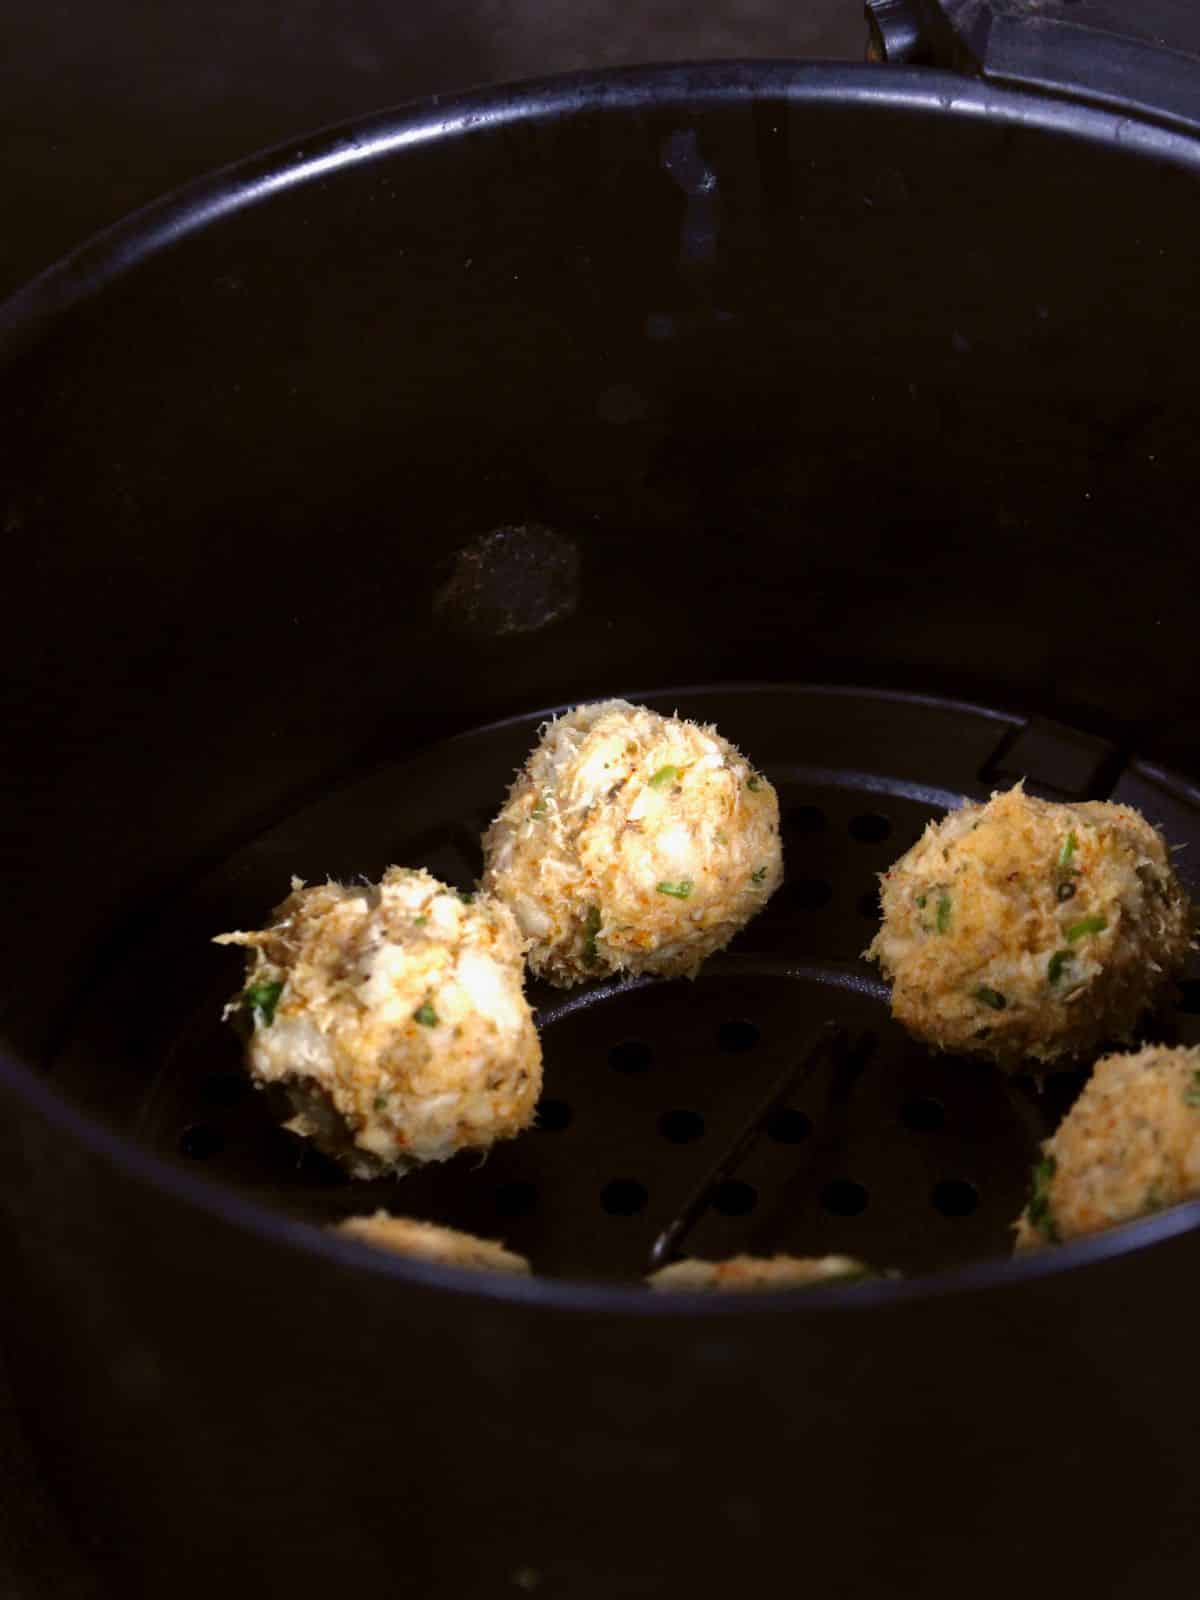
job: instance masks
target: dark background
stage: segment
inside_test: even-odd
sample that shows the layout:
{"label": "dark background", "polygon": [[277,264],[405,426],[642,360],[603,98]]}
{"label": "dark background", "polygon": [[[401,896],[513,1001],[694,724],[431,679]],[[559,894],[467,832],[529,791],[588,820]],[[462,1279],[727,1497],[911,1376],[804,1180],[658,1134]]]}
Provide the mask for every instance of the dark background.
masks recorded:
{"label": "dark background", "polygon": [[[0,29],[0,298],[121,215],[217,166],[294,135],[429,93],[563,71],[660,60],[735,57],[861,58],[866,40],[860,0],[639,0],[424,0],[14,0],[10,0]],[[16,1407],[0,1367],[0,1595],[10,1600],[99,1600],[98,1591],[74,1553],[21,1443]]]}
{"label": "dark background", "polygon": [[861,0],[523,0],[8,0],[0,27],[0,298],[92,233],[190,178],[293,135],[423,95],[575,69],[689,58],[754,57],[863,57],[866,36]]}

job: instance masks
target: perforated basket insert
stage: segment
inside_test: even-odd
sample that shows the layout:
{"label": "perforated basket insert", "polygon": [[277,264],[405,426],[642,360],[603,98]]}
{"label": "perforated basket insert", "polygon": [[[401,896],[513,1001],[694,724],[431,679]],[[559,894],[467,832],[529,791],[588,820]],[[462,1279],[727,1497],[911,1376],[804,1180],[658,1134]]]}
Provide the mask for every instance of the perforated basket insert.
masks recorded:
{"label": "perforated basket insert", "polygon": [[[861,691],[774,687],[667,691],[633,698],[715,724],[769,774],[780,794],[787,878],[765,912],[693,981],[602,982],[567,992],[531,986],[545,1051],[545,1086],[536,1129],[480,1158],[469,1154],[396,1180],[355,1183],[277,1122],[267,1097],[251,1088],[220,1009],[241,978],[240,956],[209,944],[213,932],[260,923],[287,891],[289,877],[377,877],[389,863],[420,866],[465,890],[480,873],[479,837],[536,737],[545,711],[455,739],[347,785],[291,818],[190,890],[92,993],[56,1066],[77,1093],[125,1123],[142,1141],[316,1225],[382,1206],[506,1241],[547,1275],[639,1282],[654,1240],[772,1082],[828,1018],[843,1024],[849,1040],[775,1115],[739,1170],[716,1188],[686,1243],[691,1255],[846,1252],[911,1275],[1008,1252],[1036,1152],[1079,1087],[1081,1074],[1056,1075],[1043,1090],[974,1061],[930,1054],[890,1021],[885,987],[861,955],[878,921],[876,875],[914,842],[930,817],[1024,775],[1031,790],[1057,798],[1116,796],[1141,806],[1177,845],[1200,837],[1200,822],[1187,784],[1118,760],[1102,742],[973,706]],[[1150,1037],[1200,1043],[1200,985],[1190,973],[1177,1010],[1153,1020]]]}

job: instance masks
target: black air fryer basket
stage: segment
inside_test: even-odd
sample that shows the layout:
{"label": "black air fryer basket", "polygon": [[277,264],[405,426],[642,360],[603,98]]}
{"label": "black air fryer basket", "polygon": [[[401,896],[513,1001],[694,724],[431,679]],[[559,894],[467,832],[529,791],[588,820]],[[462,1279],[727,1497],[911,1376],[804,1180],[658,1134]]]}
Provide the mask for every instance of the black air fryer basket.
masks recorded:
{"label": "black air fryer basket", "polygon": [[[892,1023],[878,974],[860,958],[877,922],[876,876],[944,809],[1023,778],[1036,795],[1129,801],[1168,833],[1190,891],[1200,890],[1200,683],[1194,639],[1200,458],[1200,64],[1169,5],[1127,26],[1105,5],[877,0],[873,52],[899,66],[678,66],[501,90],[373,117],[227,171],[100,238],[0,310],[7,552],[5,834],[10,846],[3,1073],[10,1352],[41,1458],[90,1557],[137,1596],[400,1594],[428,1597],[760,1595],[792,1581],[835,1595],[1006,1596],[1070,1577],[1112,1600],[1196,1581],[1190,1462],[1199,1421],[1189,1287],[1200,1263],[1200,1203],[1015,1263],[1009,1252],[1031,1165],[1081,1078],[1034,1082],[919,1048]],[[533,989],[547,1065],[537,1131],[397,1181],[353,1183],[281,1126],[247,1083],[221,1012],[240,965],[211,935],[257,924],[288,883],[418,864],[466,890],[480,871],[479,837],[548,713],[611,694],[719,724],[779,788],[787,879],[764,913],[695,980]],[[692,1255],[850,1253],[903,1276],[798,1294],[653,1296],[640,1286],[653,1242],[719,1166],[685,1241]],[[377,1253],[320,1226],[381,1205],[505,1240],[534,1261],[532,1280],[497,1281]],[[1191,970],[1152,1037],[1200,1044],[1200,978]],[[753,1111],[812,1054],[743,1157],[720,1166]]]}

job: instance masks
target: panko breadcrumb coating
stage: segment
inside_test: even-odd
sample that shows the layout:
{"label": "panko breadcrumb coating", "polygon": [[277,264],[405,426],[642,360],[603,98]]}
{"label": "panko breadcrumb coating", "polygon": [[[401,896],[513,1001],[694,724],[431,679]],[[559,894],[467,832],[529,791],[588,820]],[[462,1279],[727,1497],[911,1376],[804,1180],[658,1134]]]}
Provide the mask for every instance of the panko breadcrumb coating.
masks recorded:
{"label": "panko breadcrumb coating", "polygon": [[547,725],[484,839],[484,888],[509,904],[530,944],[529,961],[535,973],[562,987],[611,974],[694,975],[705,958],[725,945],[765,904],[783,878],[777,799],[773,786],[713,729],[616,700],[581,707]]}
{"label": "panko breadcrumb coating", "polygon": [[1062,1065],[1113,1038],[1125,1037],[1178,970],[1191,941],[1191,911],[1160,834],[1132,807],[1106,802],[1052,803],[1026,795],[1020,784],[983,805],[968,805],[929,825],[921,839],[881,878],[882,925],[868,952],[892,982],[892,1012],[913,1035],[940,1049],[984,1055],[1013,1071],[1025,1064]]}
{"label": "panko breadcrumb coating", "polygon": [[1099,1061],[1082,1093],[1051,1139],[1043,1145],[1044,1155],[1035,1170],[1031,1200],[1017,1223],[1017,1250],[1031,1249],[1093,1233],[1200,1195],[1200,1049],[1151,1046],[1131,1054],[1113,1054]]}
{"label": "panko breadcrumb coating", "polygon": [[521,1275],[530,1274],[530,1264],[526,1258],[508,1250],[500,1243],[479,1238],[471,1234],[433,1223],[395,1215],[381,1209],[372,1214],[348,1218],[333,1229],[371,1245],[415,1259],[460,1267]]}
{"label": "panko breadcrumb coating", "polygon": [[852,1280],[877,1276],[874,1272],[853,1258],[835,1255],[818,1258],[799,1258],[783,1255],[766,1258],[740,1255],[723,1261],[713,1262],[692,1258],[681,1259],[649,1275],[646,1281],[655,1291],[745,1291],[810,1286],[839,1279]]}
{"label": "panko breadcrumb coating", "polygon": [[288,1125],[339,1161],[357,1178],[402,1172],[415,1164],[445,1160],[461,1149],[481,1149],[530,1125],[542,1078],[540,1044],[523,991],[523,944],[514,920],[504,905],[483,896],[470,903],[424,871],[392,867],[378,886],[304,885],[298,878],[267,929],[222,935],[216,943],[244,945],[249,950],[247,987],[225,1010],[251,1025],[246,1057],[256,1083],[284,1085],[296,1114]]}

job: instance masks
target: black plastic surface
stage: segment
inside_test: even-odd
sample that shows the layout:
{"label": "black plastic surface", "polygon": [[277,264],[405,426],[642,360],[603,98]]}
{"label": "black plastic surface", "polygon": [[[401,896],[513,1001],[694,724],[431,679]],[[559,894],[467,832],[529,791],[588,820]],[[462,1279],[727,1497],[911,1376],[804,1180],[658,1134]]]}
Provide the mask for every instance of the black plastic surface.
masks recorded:
{"label": "black plastic surface", "polygon": [[869,0],[867,11],[877,13],[876,31],[887,44],[889,28],[900,59],[931,61],[1032,91],[1112,107],[1132,115],[1190,128],[1200,127],[1200,14],[1190,0],[1150,0],[1144,5],[1125,0],[911,0],[908,14],[898,20]]}
{"label": "black plastic surface", "polygon": [[1031,31],[1039,25],[1066,23],[1114,38],[1124,38],[1167,50],[1200,56],[1200,20],[1190,0],[1148,0],[1135,4],[1127,0],[913,0],[928,13],[940,12],[966,40],[985,45],[988,27],[995,19],[1030,24]]}

